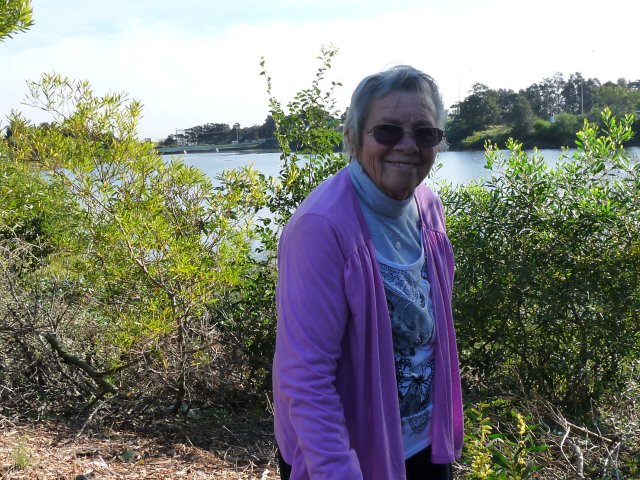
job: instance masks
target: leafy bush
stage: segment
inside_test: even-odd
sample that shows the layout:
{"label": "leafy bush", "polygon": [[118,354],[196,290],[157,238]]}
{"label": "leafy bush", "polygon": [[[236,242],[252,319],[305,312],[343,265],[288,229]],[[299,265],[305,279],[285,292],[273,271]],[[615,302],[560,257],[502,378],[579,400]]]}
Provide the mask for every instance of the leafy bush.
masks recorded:
{"label": "leafy bush", "polygon": [[[0,279],[0,313],[11,320],[0,331],[0,348],[10,353],[0,375],[23,396],[10,403],[72,411],[110,397],[125,400],[142,397],[127,408],[144,408],[170,402],[174,413],[203,397],[222,398],[236,389],[263,394],[269,387],[275,328],[275,247],[280,229],[301,200],[323,179],[345,164],[343,156],[334,153],[341,143],[332,84],[328,92],[322,92],[321,83],[336,49],[325,48],[320,58],[322,63],[312,87],[298,93],[285,112],[268,87],[277,136],[282,149],[282,169],[278,178],[266,178],[251,168],[228,170],[219,177],[215,188],[200,170],[190,168],[177,158],[168,162],[153,152],[151,144],[138,141],[135,134],[142,106],[119,93],[96,97],[87,82],[72,81],[58,75],[44,75],[39,82],[31,82],[28,102],[50,113],[53,121],[34,127],[18,114],[12,115],[7,137],[0,145],[2,155],[0,233],[3,272]],[[253,220],[256,213],[267,210],[258,226]]]}
{"label": "leafy bush", "polygon": [[[136,140],[135,133],[141,105],[118,94],[95,97],[87,82],[73,82],[57,75],[45,75],[40,82],[30,83],[30,102],[52,114],[51,124],[33,127],[17,115],[11,118],[9,158],[23,169],[19,186],[39,185],[39,194],[57,191],[30,214],[14,214],[12,219],[5,218],[3,230],[17,231],[13,224],[20,221],[36,233],[22,236],[24,248],[32,258],[34,247],[44,243],[53,245],[38,267],[31,268],[28,281],[15,275],[4,276],[6,291],[0,306],[14,322],[1,336],[10,352],[21,344],[26,363],[50,364],[59,371],[57,376],[39,375],[46,385],[54,377],[70,387],[66,377],[73,377],[78,391],[73,397],[85,402],[94,402],[108,395],[132,396],[149,395],[153,402],[171,395],[175,411],[190,396],[195,377],[222,369],[208,351],[218,340],[220,319],[211,316],[212,306],[223,299],[225,290],[243,283],[242,275],[250,260],[251,216],[264,202],[255,172],[248,169],[226,173],[226,192],[217,191],[201,171],[184,165],[179,159],[167,162],[154,153],[150,144]],[[31,225],[39,218],[56,218],[58,223],[43,234]],[[3,258],[15,268],[25,268],[24,262],[17,262],[17,250],[8,247]],[[45,298],[59,315],[54,318],[38,302]],[[49,204],[67,207],[53,214]],[[24,197],[12,197],[7,202],[25,202]],[[239,185],[256,187],[238,191]],[[79,310],[69,309],[72,300]]]}
{"label": "leafy bush", "polygon": [[[488,480],[518,480],[532,478],[533,473],[541,468],[536,461],[539,452],[544,452],[548,447],[540,442],[534,435],[535,427],[531,426],[528,419],[518,411],[510,406],[503,400],[495,400],[490,402],[481,402],[465,407],[465,441],[463,455],[460,461],[467,468],[462,468],[462,477],[467,479]],[[495,431],[498,427],[502,431]]]}
{"label": "leafy bush", "polygon": [[[226,291],[225,302],[219,305],[225,316],[224,333],[227,342],[237,346],[249,356],[252,380],[261,393],[270,392],[271,364],[275,346],[275,288],[277,277],[275,258],[277,251],[277,243],[281,230],[300,203],[318,184],[347,164],[345,156],[337,152],[341,145],[342,138],[339,128],[340,113],[336,110],[334,93],[339,84],[331,81],[325,90],[325,76],[337,51],[334,47],[323,46],[319,57],[320,65],[310,88],[299,91],[285,107],[272,95],[271,77],[266,74],[264,58],[261,63],[266,80],[270,106],[270,114],[275,124],[275,135],[281,151],[280,173],[275,177],[269,177],[259,174],[259,184],[264,186],[266,198],[262,218],[256,223],[256,229],[260,236],[260,242],[255,245],[258,255],[253,255],[251,264],[244,272],[245,280],[238,288]],[[222,189],[227,189],[224,181]]]}
{"label": "leafy bush", "polygon": [[562,112],[555,116],[555,120],[553,124],[551,124],[547,135],[544,140],[550,145],[561,145],[567,147],[575,145],[576,134],[580,131],[583,120],[581,116],[569,114],[570,113]]}
{"label": "leafy bush", "polygon": [[321,63],[310,88],[299,91],[287,105],[287,112],[272,94],[271,79],[264,70],[265,62],[263,58],[261,65],[263,69],[262,74],[266,77],[270,108],[270,114],[275,123],[275,135],[281,150],[281,169],[278,177],[269,179],[269,196],[267,204],[270,211],[279,227],[284,226],[295,209],[318,184],[347,164],[344,154],[336,153],[342,142],[342,134],[340,130],[340,112],[336,110],[334,92],[339,83],[331,82],[329,87],[325,92],[321,85],[334,57],[337,53],[337,48],[323,45],[319,59]]}
{"label": "leafy bush", "polygon": [[509,156],[504,158],[495,146],[487,146],[487,168],[492,169],[492,178],[484,184],[474,184],[456,189],[443,188],[442,197],[448,213],[448,229],[456,254],[457,273],[454,306],[463,365],[478,375],[495,392],[536,392],[573,411],[584,411],[590,403],[623,386],[627,380],[629,369],[638,362],[640,325],[640,240],[638,233],[640,226],[640,165],[630,159],[622,144],[632,136],[630,116],[619,122],[606,110],[603,114],[604,131],[587,123],[579,134],[578,149],[572,158],[565,157],[554,169],[549,168],[537,152],[527,156],[519,143],[508,141]]}

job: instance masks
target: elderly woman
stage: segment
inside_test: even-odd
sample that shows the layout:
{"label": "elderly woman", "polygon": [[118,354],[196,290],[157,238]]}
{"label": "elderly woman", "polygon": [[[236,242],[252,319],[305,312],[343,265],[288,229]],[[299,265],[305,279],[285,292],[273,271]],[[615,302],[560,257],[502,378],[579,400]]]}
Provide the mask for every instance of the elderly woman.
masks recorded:
{"label": "elderly woman", "polygon": [[279,278],[277,292],[278,326],[273,371],[275,426],[282,478],[354,480],[452,479],[451,463],[459,457],[464,433],[458,360],[451,306],[454,261],[439,198],[422,183],[432,167],[443,138],[444,109],[437,85],[431,77],[409,66],[399,66],[363,79],[353,94],[344,129],[345,144],[351,160],[350,165],[317,187],[299,207],[282,233],[279,248]]}

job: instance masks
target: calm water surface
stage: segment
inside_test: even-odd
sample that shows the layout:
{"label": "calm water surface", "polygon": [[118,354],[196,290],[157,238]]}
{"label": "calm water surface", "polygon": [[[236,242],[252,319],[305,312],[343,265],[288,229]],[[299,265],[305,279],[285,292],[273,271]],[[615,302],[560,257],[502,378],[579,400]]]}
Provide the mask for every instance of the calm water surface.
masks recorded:
{"label": "calm water surface", "polygon": [[[280,152],[222,153],[208,152],[210,153],[194,153],[182,156],[185,163],[203,170],[206,175],[213,179],[224,170],[252,164],[256,169],[268,176],[275,176],[279,173]],[[489,171],[484,168],[485,162],[484,151],[468,151],[460,152],[451,151],[439,153],[437,161],[440,165],[433,174],[434,180],[445,180],[455,184],[463,184],[475,180],[489,177]],[[555,164],[563,150],[556,149],[539,150],[540,155],[550,164]],[[640,158],[640,148],[635,147],[628,149],[636,159]],[[164,156],[169,159],[172,156]]]}

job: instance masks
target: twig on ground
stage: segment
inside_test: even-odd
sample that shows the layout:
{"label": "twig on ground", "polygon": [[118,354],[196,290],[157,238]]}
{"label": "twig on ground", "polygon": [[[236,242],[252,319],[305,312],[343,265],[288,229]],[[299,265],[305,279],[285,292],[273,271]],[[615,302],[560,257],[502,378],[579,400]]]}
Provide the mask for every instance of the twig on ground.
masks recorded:
{"label": "twig on ground", "polygon": [[96,406],[85,421],[82,426],[78,433],[74,436],[76,440],[81,437],[86,427],[91,421],[97,412],[101,409],[104,404],[104,402],[98,402]]}
{"label": "twig on ground", "polygon": [[584,457],[582,451],[578,445],[571,438],[567,438],[566,441],[567,444],[572,447],[574,453],[577,459],[577,465],[575,468],[578,478],[583,479],[584,477]]}

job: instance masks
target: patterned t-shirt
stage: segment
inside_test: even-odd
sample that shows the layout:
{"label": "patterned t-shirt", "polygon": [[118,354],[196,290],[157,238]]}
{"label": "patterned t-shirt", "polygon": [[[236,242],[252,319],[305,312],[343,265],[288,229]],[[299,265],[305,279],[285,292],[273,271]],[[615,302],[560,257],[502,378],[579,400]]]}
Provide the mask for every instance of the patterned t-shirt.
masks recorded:
{"label": "patterned t-shirt", "polygon": [[430,421],[432,408],[431,389],[435,371],[434,344],[436,337],[436,331],[425,259],[423,252],[417,261],[409,265],[404,265],[391,262],[378,254],[378,260],[383,280],[392,327],[398,390],[405,455],[408,458],[431,444],[431,436]]}

